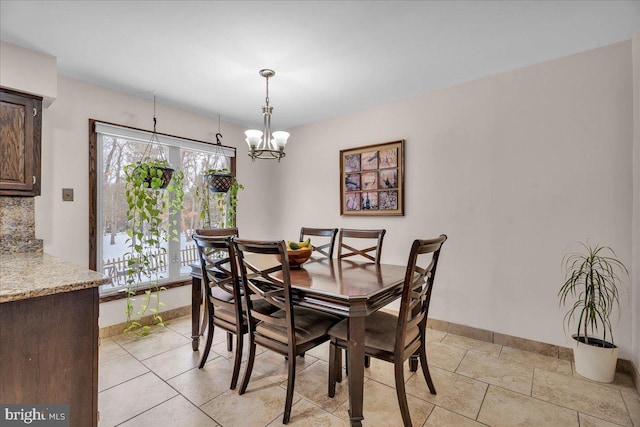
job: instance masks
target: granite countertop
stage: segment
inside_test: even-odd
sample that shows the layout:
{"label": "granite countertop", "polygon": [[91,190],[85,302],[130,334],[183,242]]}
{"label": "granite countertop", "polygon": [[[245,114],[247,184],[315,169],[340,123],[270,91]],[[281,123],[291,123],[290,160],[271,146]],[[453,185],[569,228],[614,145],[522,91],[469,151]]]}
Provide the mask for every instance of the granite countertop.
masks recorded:
{"label": "granite countertop", "polygon": [[41,253],[17,253],[15,254],[0,254],[0,303],[4,303],[19,300],[96,287],[109,280],[101,274],[84,267],[78,266],[50,255]]}

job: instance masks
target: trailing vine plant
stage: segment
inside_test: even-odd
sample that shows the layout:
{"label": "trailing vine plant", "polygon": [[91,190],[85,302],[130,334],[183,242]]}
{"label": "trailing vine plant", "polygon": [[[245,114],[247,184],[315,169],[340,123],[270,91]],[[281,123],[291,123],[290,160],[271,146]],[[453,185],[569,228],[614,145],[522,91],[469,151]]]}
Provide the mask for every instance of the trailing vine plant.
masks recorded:
{"label": "trailing vine plant", "polygon": [[[238,199],[238,191],[244,189],[244,185],[240,184],[235,180],[228,193],[229,197],[227,215],[226,219],[225,228],[230,228],[236,226],[236,214]],[[216,197],[220,196],[216,193]]]}
{"label": "trailing vine plant", "polygon": [[217,228],[228,228],[235,227],[236,223],[236,212],[238,200],[238,192],[245,187],[236,180],[235,176],[227,192],[216,192],[210,191],[211,186],[210,183],[212,175],[230,175],[229,169],[223,168],[221,169],[210,169],[204,172],[201,183],[197,186],[195,192],[196,198],[199,204],[199,218],[201,227],[206,229]]}
{"label": "trailing vine plant", "polygon": [[[160,300],[159,293],[166,288],[159,286],[161,271],[165,270],[166,247],[169,240],[179,240],[177,219],[182,209],[183,195],[182,181],[184,177],[183,172],[170,169],[167,160],[144,160],[125,166],[126,196],[128,209],[127,214],[127,229],[129,250],[127,265],[126,312],[128,325],[124,332],[138,331],[142,335],[147,335],[151,327],[141,324],[142,317],[152,314],[154,324],[164,326],[163,320],[159,313],[160,307],[164,305]],[[140,309],[136,311],[134,303],[140,282],[148,282],[151,286],[145,290]]]}

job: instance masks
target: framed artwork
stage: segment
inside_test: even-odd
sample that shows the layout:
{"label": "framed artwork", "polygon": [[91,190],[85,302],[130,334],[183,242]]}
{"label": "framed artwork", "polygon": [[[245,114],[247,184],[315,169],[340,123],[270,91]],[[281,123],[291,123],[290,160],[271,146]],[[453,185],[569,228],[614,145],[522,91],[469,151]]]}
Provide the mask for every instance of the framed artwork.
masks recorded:
{"label": "framed artwork", "polygon": [[340,179],[341,215],[390,215],[404,215],[404,140],[365,146],[340,151]]}

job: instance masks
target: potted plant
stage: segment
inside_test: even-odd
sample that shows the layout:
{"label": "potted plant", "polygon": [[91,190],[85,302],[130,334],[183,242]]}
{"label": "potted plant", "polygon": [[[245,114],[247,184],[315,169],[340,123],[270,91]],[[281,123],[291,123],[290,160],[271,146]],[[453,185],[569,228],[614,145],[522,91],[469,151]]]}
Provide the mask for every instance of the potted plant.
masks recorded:
{"label": "potted plant", "polygon": [[213,228],[227,228],[234,227],[236,223],[236,211],[238,199],[238,191],[244,188],[230,172],[225,168],[221,169],[209,169],[203,173],[203,183],[196,188],[196,197],[200,206],[199,213],[199,217],[202,228],[208,229]]}
{"label": "potted plant", "polygon": [[[126,312],[128,325],[124,332],[137,331],[145,336],[151,327],[141,324],[142,317],[151,313],[155,324],[164,325],[159,313],[160,307],[165,304],[160,302],[159,291],[165,289],[158,285],[166,260],[166,243],[171,239],[178,240],[177,223],[176,217],[182,209],[183,191],[182,187],[183,173],[174,171],[165,160],[155,160],[145,159],[124,167],[125,171],[127,210],[127,228],[129,249],[127,265]],[[151,287],[145,291],[139,311],[135,309],[133,303],[138,290],[139,282],[150,281]]]}
{"label": "potted plant", "polygon": [[140,178],[141,184],[144,188],[163,189],[167,187],[175,170],[170,167],[169,163],[165,160],[155,160],[147,159],[145,160],[136,162],[133,166],[133,169],[132,173],[136,175],[136,178]]}
{"label": "potted plant", "polygon": [[209,189],[212,193],[224,193],[228,192],[231,188],[235,181],[235,178],[228,169],[224,168],[222,169],[208,169],[204,174],[206,182],[207,181]]}
{"label": "potted plant", "polygon": [[619,287],[623,284],[619,275],[628,275],[628,271],[622,262],[617,259],[613,250],[606,246],[593,245],[581,243],[585,251],[578,253],[568,253],[563,258],[563,265],[565,273],[565,281],[558,294],[562,306],[567,305],[567,299],[570,307],[564,318],[565,329],[571,329],[577,315],[577,321],[574,326],[576,333],[572,335],[576,371],[584,377],[601,382],[613,382],[619,349],[614,343],[610,318],[614,309],[619,306]]}

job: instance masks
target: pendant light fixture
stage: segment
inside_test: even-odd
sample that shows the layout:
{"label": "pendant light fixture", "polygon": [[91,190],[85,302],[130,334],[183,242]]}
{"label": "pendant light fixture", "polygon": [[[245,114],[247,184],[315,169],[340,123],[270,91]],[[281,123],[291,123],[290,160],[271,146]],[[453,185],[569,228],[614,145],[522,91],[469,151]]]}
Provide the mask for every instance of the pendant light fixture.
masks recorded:
{"label": "pendant light fixture", "polygon": [[290,135],[288,132],[281,131],[271,132],[271,117],[273,109],[269,104],[269,79],[275,75],[275,71],[268,69],[262,69],[258,73],[266,79],[266,93],[265,106],[262,107],[263,115],[263,130],[249,130],[245,131],[246,141],[249,147],[249,151],[248,155],[255,161],[255,159],[276,159],[279,160],[286,155],[284,151],[285,146]]}

